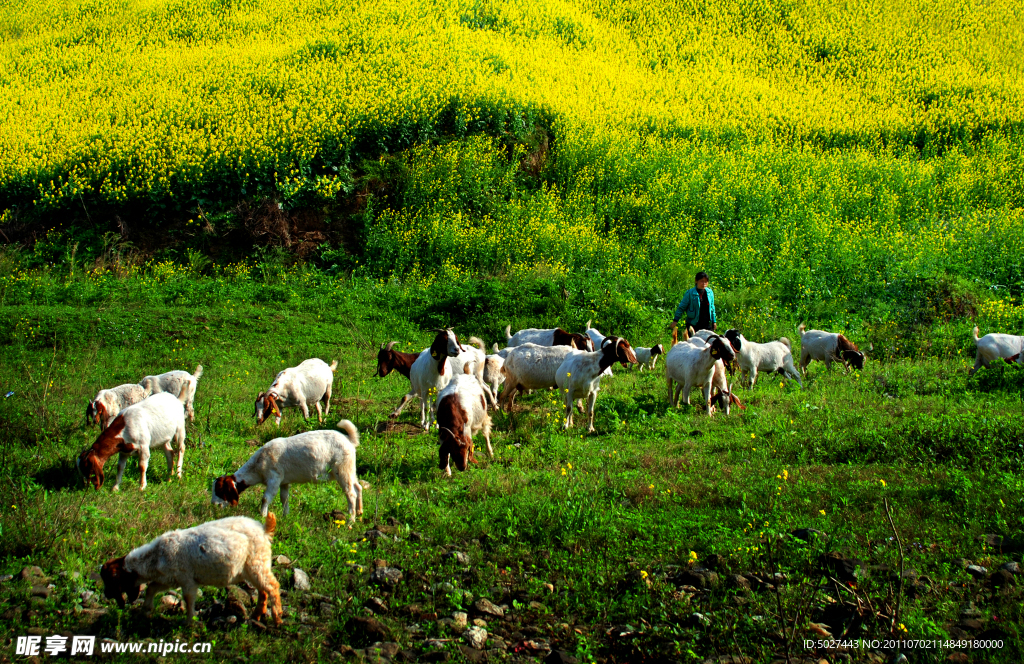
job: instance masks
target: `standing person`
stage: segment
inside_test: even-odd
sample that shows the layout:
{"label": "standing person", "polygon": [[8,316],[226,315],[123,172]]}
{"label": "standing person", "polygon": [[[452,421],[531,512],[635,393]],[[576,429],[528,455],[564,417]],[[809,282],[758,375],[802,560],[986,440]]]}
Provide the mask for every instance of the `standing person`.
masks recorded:
{"label": "standing person", "polygon": [[675,328],[683,315],[685,314],[685,324],[696,331],[705,330],[717,330],[717,324],[713,291],[708,287],[709,279],[706,272],[701,271],[695,275],[695,286],[686,291],[676,309],[673,322],[670,327]]}

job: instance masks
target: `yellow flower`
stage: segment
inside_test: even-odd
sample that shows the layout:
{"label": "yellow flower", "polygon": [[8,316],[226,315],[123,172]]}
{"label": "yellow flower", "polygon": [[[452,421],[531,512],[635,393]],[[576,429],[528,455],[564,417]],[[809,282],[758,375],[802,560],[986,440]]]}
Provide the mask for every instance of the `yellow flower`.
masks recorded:
{"label": "yellow flower", "polygon": [[698,554],[694,551],[691,550],[689,553],[689,563],[693,563],[697,562],[698,558]]}
{"label": "yellow flower", "polygon": [[820,515],[824,516],[826,513],[824,509],[820,509],[819,512]]}
{"label": "yellow flower", "polygon": [[885,486],[886,488],[886,483],[884,479],[879,479],[879,481],[884,489]]}

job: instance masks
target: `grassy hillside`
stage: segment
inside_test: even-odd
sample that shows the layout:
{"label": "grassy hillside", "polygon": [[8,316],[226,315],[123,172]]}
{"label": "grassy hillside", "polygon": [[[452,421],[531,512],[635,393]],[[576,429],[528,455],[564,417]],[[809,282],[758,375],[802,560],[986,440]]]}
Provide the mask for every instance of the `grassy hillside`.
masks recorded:
{"label": "grassy hillside", "polygon": [[[731,653],[763,661],[805,654],[810,622],[827,624],[836,636],[882,638],[891,633],[914,638],[1002,639],[1003,648],[973,651],[962,645],[902,650],[918,661],[943,661],[952,652],[968,652],[976,662],[1020,660],[1020,591],[997,574],[1022,543],[1020,368],[1000,365],[968,379],[965,359],[871,362],[861,375],[827,374],[815,364],[803,389],[764,377],[753,393],[740,392],[747,409],[709,419],[696,409],[668,409],[662,366],[652,374],[620,371],[602,383],[594,436],[560,430],[561,406],[550,392],[524,398],[522,411],[494,414],[496,457],[446,481],[437,469],[436,437],[419,432],[412,412],[389,424],[387,415],[408,387],[400,376],[372,379],[376,344],[393,337],[408,349],[427,343],[402,310],[390,311],[361,283],[306,284],[305,294],[258,304],[235,299],[241,293],[201,279],[221,301],[201,304],[130,300],[115,290],[86,304],[6,304],[3,311],[2,390],[15,393],[1,402],[0,574],[37,564],[56,586],[49,600],[29,600],[29,583],[17,579],[0,584],[0,629],[5,640],[27,633],[93,633],[111,639],[213,641],[215,659],[325,661],[377,641],[394,642],[424,661],[477,655],[459,648],[461,631],[436,622],[463,607],[477,617],[461,590],[508,606],[508,620],[485,615],[492,658],[525,661],[537,656],[523,640],[566,650],[585,661],[696,661]],[[252,401],[280,369],[312,356],[340,360],[328,424],[350,417],[362,431],[358,473],[367,482],[365,519],[351,530],[322,515],[344,507],[344,496],[332,485],[293,487],[291,516],[281,519],[274,549],[312,576],[311,592],[289,591],[285,626],[268,629],[239,620],[246,595],[206,588],[194,624],[165,606],[152,621],[82,592],[100,590],[88,577],[98,564],[165,531],[229,514],[253,515],[258,511],[259,490],[247,491],[238,509],[219,510],[208,503],[211,480],[238,467],[263,441],[319,426],[287,410],[282,430],[253,426]],[[82,408],[98,386],[131,381],[159,369],[192,368],[204,364],[182,482],[165,480],[165,462],[154,456],[145,495],[138,492],[138,464],[130,461],[121,492],[102,491],[84,490],[72,464],[98,433],[83,425]],[[403,581],[391,590],[369,580],[376,559],[403,570]],[[834,551],[862,565],[856,579],[821,563],[820,555]],[[170,297],[172,288],[128,277],[109,286]],[[372,629],[351,619],[369,615],[363,605],[376,596],[390,606]],[[777,589],[752,579],[753,590],[738,588],[728,575],[787,576]],[[988,579],[973,581],[960,558],[988,567]],[[299,290],[299,278],[262,285],[282,293]],[[825,533],[807,544],[789,534],[805,527]],[[849,650],[856,662],[897,649]],[[890,576],[902,566],[914,571],[902,587]],[[276,574],[290,590],[292,569],[277,565]],[[903,553],[894,539],[883,502],[888,501]],[[375,523],[388,535],[375,541],[365,533]],[[496,338],[490,330],[466,325],[462,331]],[[470,556],[464,565],[446,555],[454,550]],[[969,600],[979,614],[960,615]]]}

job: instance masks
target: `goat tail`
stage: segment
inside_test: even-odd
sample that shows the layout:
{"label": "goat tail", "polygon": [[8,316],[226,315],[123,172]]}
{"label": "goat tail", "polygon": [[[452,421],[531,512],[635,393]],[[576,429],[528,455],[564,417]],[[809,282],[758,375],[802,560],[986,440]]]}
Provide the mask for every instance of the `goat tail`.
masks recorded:
{"label": "goat tail", "polygon": [[193,376],[197,381],[202,377],[204,370],[203,365],[199,364],[194,371]]}
{"label": "goat tail", "polygon": [[806,325],[802,322],[803,323],[800,323],[797,329],[800,335],[803,336],[803,333],[804,335],[806,329]]}
{"label": "goat tail", "polygon": [[475,345],[486,355],[486,346],[484,341],[478,337],[472,336],[468,340],[470,344]]}
{"label": "goat tail", "polygon": [[585,326],[585,330],[589,330],[593,328],[591,328],[592,319],[588,319]]}
{"label": "goat tail", "polygon": [[506,344],[512,338],[511,331],[511,324],[507,325],[504,332],[506,340]]}
{"label": "goat tail", "polygon": [[332,361],[332,362],[329,366],[329,367],[333,373],[337,368],[338,364],[338,360],[336,359]]}
{"label": "goat tail", "polygon": [[355,447],[359,445],[359,432],[355,425],[350,420],[344,419],[337,423],[336,427],[345,433]]}
{"label": "goat tail", "polygon": [[979,340],[979,331],[980,331],[978,326],[973,327],[973,339],[976,345]]}
{"label": "goat tail", "polygon": [[792,349],[792,346],[790,340],[786,337],[781,337],[777,340],[784,344],[787,348]]}
{"label": "goat tail", "polygon": [[498,344],[495,342],[492,347],[492,353],[490,354],[497,354],[499,351]]}
{"label": "goat tail", "polygon": [[673,346],[679,343],[678,334],[678,328],[673,328],[672,333],[672,344]]}
{"label": "goat tail", "polygon": [[275,514],[273,512],[269,512],[266,517],[264,525],[264,529],[265,533],[268,537],[273,537],[276,529],[277,521]]}

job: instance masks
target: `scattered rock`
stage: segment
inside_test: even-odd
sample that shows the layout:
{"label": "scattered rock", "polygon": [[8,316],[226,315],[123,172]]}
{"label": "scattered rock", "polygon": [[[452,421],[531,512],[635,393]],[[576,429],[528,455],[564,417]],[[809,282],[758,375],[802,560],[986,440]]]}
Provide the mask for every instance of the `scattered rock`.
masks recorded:
{"label": "scattered rock", "polygon": [[12,580],[14,578],[13,575],[7,574],[0,576],[0,583],[5,583]]}
{"label": "scattered rock", "polygon": [[554,587],[551,583],[546,583],[542,585],[549,593],[553,593],[554,591]]}
{"label": "scattered rock", "polygon": [[161,597],[161,605],[168,609],[173,609],[179,606],[180,602],[178,598],[173,595],[166,594]]}
{"label": "scattered rock", "polygon": [[480,618],[475,618],[472,622],[474,626],[485,628],[487,627],[487,622],[484,620]]}
{"label": "scattered rock", "polygon": [[368,609],[375,614],[380,615],[387,613],[389,611],[389,607],[383,599],[376,597],[372,597],[364,603],[364,607]]}
{"label": "scattered rock", "polygon": [[96,609],[84,609],[78,614],[81,621],[86,625],[91,625],[107,614],[107,610],[102,608]]}
{"label": "scattered rock", "polygon": [[552,650],[544,660],[544,664],[578,664],[578,659],[570,655],[567,651],[561,650]]}
{"label": "scattered rock", "polygon": [[374,559],[371,564],[371,570],[389,567],[387,561],[382,559]]}
{"label": "scattered rock", "polygon": [[746,590],[750,590],[750,581],[742,575],[738,574],[734,574],[727,577],[727,586]]}
{"label": "scattered rock", "polygon": [[984,627],[982,623],[978,619],[969,618],[961,621],[959,626],[963,629],[976,632],[981,631]]}
{"label": "scattered rock", "polygon": [[488,649],[503,650],[507,649],[507,645],[505,641],[502,637],[498,636],[490,636],[487,642]]}
{"label": "scattered rock", "polygon": [[1015,582],[1014,574],[1006,570],[1001,568],[994,573],[989,577],[988,582],[992,587],[997,588],[1013,585]]}
{"label": "scattered rock", "polygon": [[413,542],[419,542],[424,541],[425,537],[421,533],[413,531],[410,534],[408,539]]}
{"label": "scattered rock", "polygon": [[360,644],[368,644],[388,641],[389,637],[387,628],[380,622],[373,617],[354,616],[347,621],[346,626],[346,631],[353,635],[353,641]]}
{"label": "scattered rock", "polygon": [[51,595],[53,590],[51,586],[43,584],[32,585],[30,595],[33,597],[39,597],[47,600]]}
{"label": "scattered rock", "polygon": [[19,575],[21,579],[27,581],[32,585],[45,585],[49,583],[50,579],[46,577],[41,568],[37,566],[26,566],[21,571]]}
{"label": "scattered rock", "polygon": [[479,613],[500,618],[504,616],[504,611],[499,607],[493,604],[489,599],[481,598],[473,604],[474,609]]}
{"label": "scattered rock", "polygon": [[431,587],[432,592],[436,594],[442,593],[447,594],[454,592],[455,586],[451,583],[446,581],[433,584]]}
{"label": "scattered rock", "polygon": [[468,555],[460,551],[452,551],[445,555],[442,559],[448,561],[452,561],[456,564],[462,566],[466,566],[470,565],[470,559]]}
{"label": "scattered rock", "polygon": [[311,588],[310,580],[306,572],[299,568],[295,568],[293,574],[293,589],[299,592],[309,592]]}
{"label": "scattered rock", "polygon": [[387,588],[394,588],[400,583],[403,577],[403,573],[399,569],[390,567],[385,567],[374,570],[370,576],[370,582],[377,585],[383,586]]}
{"label": "scattered rock", "polygon": [[822,531],[812,528],[801,528],[790,532],[792,536],[805,542],[810,542],[812,539],[819,538],[825,539],[828,535]]}
{"label": "scattered rock", "polygon": [[545,605],[539,602],[535,601],[530,601],[529,606],[530,609],[539,611],[543,611],[547,608]]}
{"label": "scattered rock", "polygon": [[974,603],[969,601],[962,608],[960,612],[960,618],[977,618],[983,615],[981,611],[975,607]]}
{"label": "scattered rock", "polygon": [[695,612],[688,617],[686,622],[691,626],[701,626],[706,627],[711,625],[711,619],[703,613]]}
{"label": "scattered rock", "polygon": [[289,566],[293,563],[290,558],[284,555],[279,555],[274,559],[274,563],[279,566],[285,567]]}
{"label": "scattered rock", "polygon": [[677,584],[689,585],[698,588],[709,588],[718,587],[720,580],[717,573],[702,567],[692,569],[681,571],[679,575],[674,578]]}
{"label": "scattered rock", "polygon": [[952,561],[953,565],[960,568],[965,569],[973,564],[973,561],[965,558],[957,558]]}
{"label": "scattered rock", "polygon": [[80,598],[83,603],[87,602],[95,595],[94,591],[89,590],[85,590],[80,593]]}
{"label": "scattered rock", "polygon": [[334,605],[328,602],[321,602],[319,606],[319,615],[325,619],[329,619],[333,618],[336,612]]}
{"label": "scattered rock", "polygon": [[386,534],[379,530],[375,528],[365,532],[363,536],[366,540],[370,541],[374,541],[380,538],[387,538]]}
{"label": "scattered rock", "polygon": [[482,649],[487,639],[487,631],[480,627],[473,626],[467,629],[462,635],[463,640],[472,648],[478,649]]}
{"label": "scattered rock", "polygon": [[976,565],[970,565],[966,569],[967,573],[976,579],[981,579],[985,577],[988,571],[985,567],[980,566]]}
{"label": "scattered rock", "polygon": [[458,647],[467,662],[475,663],[483,661],[485,654],[483,650],[474,648],[460,643]]}
{"label": "scattered rock", "polygon": [[1021,572],[1020,564],[1015,561],[1011,561],[1004,564],[1001,569],[1006,571],[1012,574],[1020,574]]}
{"label": "scattered rock", "polygon": [[468,624],[468,617],[467,613],[461,611],[457,611],[452,614],[452,624],[454,628],[461,631],[466,629]]}
{"label": "scattered rock", "polygon": [[401,649],[399,644],[395,642],[382,642],[366,648],[365,651],[367,655],[376,655],[388,658],[390,659],[395,657]]}
{"label": "scattered rock", "polygon": [[227,600],[229,605],[234,605],[244,613],[246,609],[252,605],[253,601],[250,594],[238,586],[229,586],[227,592],[228,598]]}

